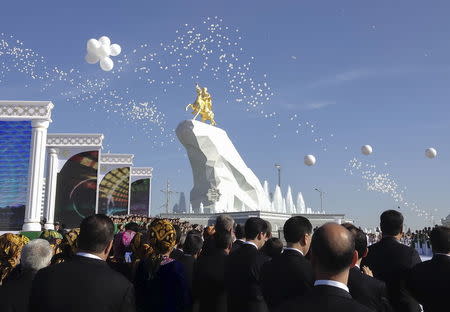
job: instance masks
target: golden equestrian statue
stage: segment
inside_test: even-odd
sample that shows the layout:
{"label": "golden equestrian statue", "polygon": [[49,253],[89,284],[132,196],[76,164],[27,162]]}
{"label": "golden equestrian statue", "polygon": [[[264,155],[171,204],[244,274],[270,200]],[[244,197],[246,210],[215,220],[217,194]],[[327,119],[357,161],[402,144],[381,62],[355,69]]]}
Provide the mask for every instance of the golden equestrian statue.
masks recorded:
{"label": "golden equestrian statue", "polygon": [[201,88],[197,83],[196,86],[197,97],[194,103],[186,105],[186,112],[190,106],[194,112],[191,113],[195,115],[193,119],[194,120],[201,114],[202,121],[205,122],[209,120],[211,125],[216,125],[214,118],[214,114],[212,110],[212,100],[211,96],[208,92],[206,87]]}

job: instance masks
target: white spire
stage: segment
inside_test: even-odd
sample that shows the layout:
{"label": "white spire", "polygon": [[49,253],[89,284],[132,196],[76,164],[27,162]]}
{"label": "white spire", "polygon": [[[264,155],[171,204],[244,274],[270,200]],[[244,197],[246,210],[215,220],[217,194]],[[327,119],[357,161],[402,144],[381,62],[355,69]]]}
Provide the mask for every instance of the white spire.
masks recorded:
{"label": "white spire", "polygon": [[286,207],[286,200],[287,199],[283,198],[282,203],[282,212],[285,213],[287,212]]}
{"label": "white spire", "polygon": [[306,208],[306,213],[308,214],[312,214],[313,213],[311,208],[309,207]]}
{"label": "white spire", "polygon": [[200,204],[200,213],[204,213],[204,206],[202,202]]}
{"label": "white spire", "polygon": [[279,186],[277,185],[275,189],[274,195],[273,198],[273,203],[274,211],[277,212],[282,213],[283,211],[283,200],[281,190]]}
{"label": "white spire", "polygon": [[193,213],[192,203],[191,205],[190,203],[189,208],[189,213]]}
{"label": "white spire", "polygon": [[267,180],[265,180],[263,184],[263,188],[264,192],[266,195],[268,200],[270,201],[269,186]]}
{"label": "white spire", "polygon": [[299,192],[297,196],[296,203],[297,213],[302,214],[306,213],[306,209],[304,200],[303,196],[301,192]]}
{"label": "white spire", "polygon": [[291,214],[295,213],[295,206],[293,201],[291,188],[289,185],[287,190],[286,197],[286,212],[289,214]]}

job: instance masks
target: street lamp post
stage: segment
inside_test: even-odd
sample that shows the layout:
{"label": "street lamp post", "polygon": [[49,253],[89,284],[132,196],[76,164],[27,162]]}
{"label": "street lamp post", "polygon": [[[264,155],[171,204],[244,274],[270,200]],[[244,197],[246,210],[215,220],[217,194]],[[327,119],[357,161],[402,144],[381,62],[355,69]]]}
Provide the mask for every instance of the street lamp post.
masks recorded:
{"label": "street lamp post", "polygon": [[281,190],[281,165],[279,164],[275,164],[276,169],[277,167],[278,173],[278,185],[280,188]]}
{"label": "street lamp post", "polygon": [[321,190],[317,188],[313,189],[317,191],[318,191],[320,195],[320,201],[321,213],[323,210],[323,196],[324,192]]}

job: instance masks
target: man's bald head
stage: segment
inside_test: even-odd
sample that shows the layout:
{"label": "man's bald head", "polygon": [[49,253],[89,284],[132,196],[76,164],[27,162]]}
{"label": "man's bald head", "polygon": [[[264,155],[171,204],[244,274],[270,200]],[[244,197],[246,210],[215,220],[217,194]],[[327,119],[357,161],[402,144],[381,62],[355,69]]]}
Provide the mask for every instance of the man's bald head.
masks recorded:
{"label": "man's bald head", "polygon": [[316,269],[317,270],[324,273],[337,274],[350,267],[352,263],[355,247],[354,236],[345,228],[335,223],[327,223],[314,232],[312,240],[311,247],[313,258],[313,264]]}

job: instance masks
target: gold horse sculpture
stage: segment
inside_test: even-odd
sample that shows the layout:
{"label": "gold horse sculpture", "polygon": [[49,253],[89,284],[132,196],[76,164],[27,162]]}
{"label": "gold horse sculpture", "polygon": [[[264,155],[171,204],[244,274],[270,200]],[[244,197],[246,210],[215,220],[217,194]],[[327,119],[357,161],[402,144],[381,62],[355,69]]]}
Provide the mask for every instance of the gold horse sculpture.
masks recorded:
{"label": "gold horse sculpture", "polygon": [[191,113],[195,115],[193,119],[194,121],[201,114],[202,121],[205,122],[209,120],[211,125],[216,125],[214,118],[214,114],[212,110],[212,100],[211,96],[208,92],[206,87],[201,88],[197,83],[196,87],[197,97],[194,103],[187,105],[185,110],[187,111],[189,107],[194,111]]}

